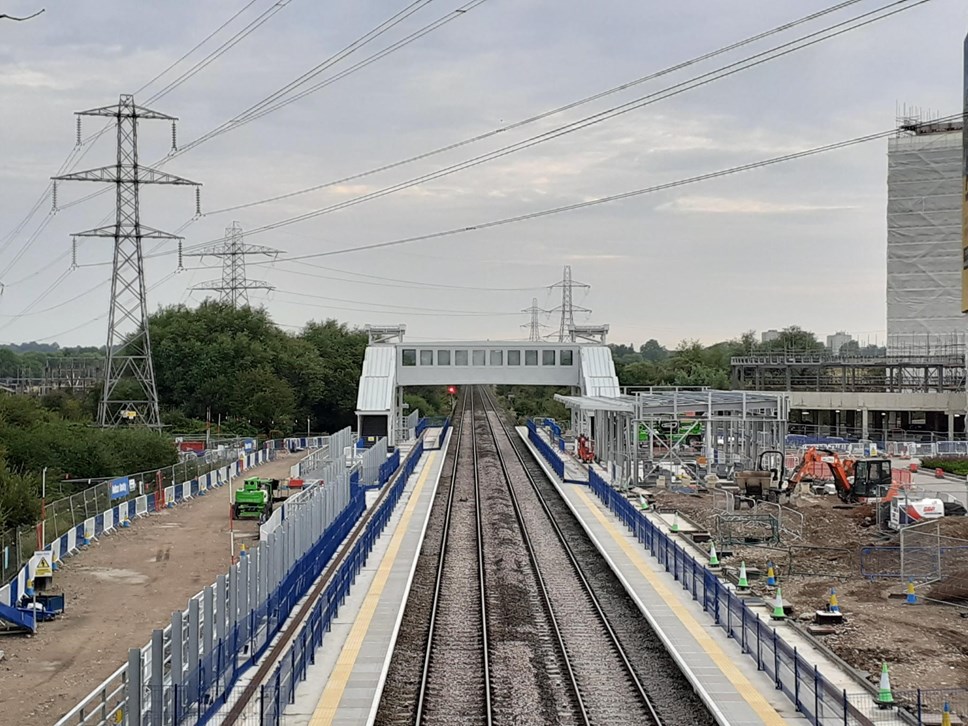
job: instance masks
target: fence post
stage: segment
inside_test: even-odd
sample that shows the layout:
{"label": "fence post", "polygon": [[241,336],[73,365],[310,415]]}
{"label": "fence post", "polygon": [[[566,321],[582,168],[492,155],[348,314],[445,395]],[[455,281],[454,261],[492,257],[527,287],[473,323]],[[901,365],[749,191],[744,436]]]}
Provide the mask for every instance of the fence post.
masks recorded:
{"label": "fence post", "polygon": [[801,711],[800,694],[799,662],[797,646],[794,646],[794,702],[795,708],[798,712]]}
{"label": "fence post", "polygon": [[746,655],[747,651],[747,634],[746,630],[747,608],[745,604],[740,600],[741,608],[741,652]]}
{"label": "fence post", "polygon": [[127,723],[133,726],[140,726],[142,713],[142,673],[141,652],[140,648],[130,648],[128,658],[126,693],[125,694]]}
{"label": "fence post", "polygon": [[782,684],[780,670],[780,658],[777,645],[778,639],[777,631],[773,628],[773,644],[775,675],[775,685],[777,690],[782,690]]}
{"label": "fence post", "polygon": [[163,712],[164,648],[164,634],[162,629],[156,629],[152,631],[151,646],[151,680],[148,691],[150,697],[152,726],[162,726]]}
{"label": "fence post", "polygon": [[922,709],[923,705],[922,698],[922,692],[920,688],[917,691],[917,704],[918,722],[919,726],[921,726],[922,722]]}
{"label": "fence post", "polygon": [[847,692],[844,688],[842,693],[843,697],[843,722],[844,726],[848,726],[848,701]]}
{"label": "fence post", "polygon": [[819,673],[817,665],[814,665],[814,690],[815,696],[814,719],[815,723],[819,724],[821,723],[820,704],[821,701],[820,696],[819,677]]}

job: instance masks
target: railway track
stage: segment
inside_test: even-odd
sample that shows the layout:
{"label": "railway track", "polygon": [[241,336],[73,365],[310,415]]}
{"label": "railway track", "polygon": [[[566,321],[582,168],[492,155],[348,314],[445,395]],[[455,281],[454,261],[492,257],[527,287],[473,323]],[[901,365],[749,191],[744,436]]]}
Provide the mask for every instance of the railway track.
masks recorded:
{"label": "railway track", "polygon": [[[548,608],[561,637],[568,669],[573,674],[575,695],[583,724],[635,724],[661,726],[662,722],[650,698],[633,667],[623,646],[609,622],[598,598],[556,520],[519,453],[513,446],[514,432],[510,431],[499,418],[496,405],[483,389],[486,423],[493,454],[500,466],[507,494],[514,508],[522,538],[531,554],[535,569],[543,583]],[[536,549],[534,541],[539,541],[542,546]]]}
{"label": "railway track", "polygon": [[447,492],[438,491],[375,724],[624,724],[710,724],[714,722],[623,589],[577,524],[528,452],[500,416],[490,394],[469,389],[464,394]]}
{"label": "railway track", "polygon": [[[416,705],[415,723],[466,724],[492,724],[491,692],[485,591],[486,582],[483,558],[483,535],[477,441],[474,431],[474,405],[472,397],[469,414],[465,395],[453,473],[448,490],[425,655]],[[464,455],[469,443],[471,451],[470,459]],[[461,688],[454,688],[455,680],[461,684]],[[472,424],[467,426],[468,415]]]}

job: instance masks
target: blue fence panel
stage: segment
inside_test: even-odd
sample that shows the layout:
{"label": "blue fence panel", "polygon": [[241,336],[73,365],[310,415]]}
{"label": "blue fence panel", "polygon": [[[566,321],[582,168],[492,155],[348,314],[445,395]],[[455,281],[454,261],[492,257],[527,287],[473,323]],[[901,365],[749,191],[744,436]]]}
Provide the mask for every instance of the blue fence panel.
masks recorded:
{"label": "blue fence panel", "polygon": [[527,424],[529,440],[533,443],[539,452],[548,462],[559,478],[564,479],[564,463],[538,432],[537,426],[533,420],[528,420]]}
{"label": "blue fence panel", "polygon": [[280,585],[269,597],[266,603],[250,613],[248,618],[240,620],[226,638],[217,642],[211,653],[202,658],[190,668],[184,684],[172,692],[177,723],[201,723],[207,721],[223,703],[242,673],[255,664],[268,647],[299,601],[307,592],[365,510],[365,494],[358,488],[352,491],[350,502],[344,510],[323,533],[311,549],[293,566]]}
{"label": "blue fence panel", "polygon": [[314,662],[315,651],[322,643],[326,632],[330,631],[332,622],[344,602],[357,575],[365,565],[369,554],[388,522],[407,482],[423,453],[423,443],[419,440],[402,464],[386,496],[335,573],[331,581],[315,603],[301,635],[293,640],[277,667],[260,691],[260,726],[278,726],[286,704],[292,703],[298,682],[305,680],[308,665]]}

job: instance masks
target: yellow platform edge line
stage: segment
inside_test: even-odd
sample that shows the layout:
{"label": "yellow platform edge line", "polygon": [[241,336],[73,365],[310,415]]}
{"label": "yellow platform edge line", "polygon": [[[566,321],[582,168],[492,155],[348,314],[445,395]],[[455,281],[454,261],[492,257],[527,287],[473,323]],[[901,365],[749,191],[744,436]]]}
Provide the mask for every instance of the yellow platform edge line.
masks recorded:
{"label": "yellow platform edge line", "polygon": [[768,726],[783,726],[788,723],[739,669],[718,643],[703,627],[691,613],[681,607],[681,603],[669,588],[661,575],[650,568],[644,558],[644,553],[633,547],[614,522],[609,520],[582,487],[575,487],[573,491],[581,498],[592,514],[601,524],[672,611],[725,676],[734,686],[739,694]]}
{"label": "yellow platform edge line", "polygon": [[332,723],[380,599],[397,557],[423,488],[439,452],[435,451],[424,461],[423,468],[405,509],[363,602],[355,621],[310,720],[310,726],[327,726]]}

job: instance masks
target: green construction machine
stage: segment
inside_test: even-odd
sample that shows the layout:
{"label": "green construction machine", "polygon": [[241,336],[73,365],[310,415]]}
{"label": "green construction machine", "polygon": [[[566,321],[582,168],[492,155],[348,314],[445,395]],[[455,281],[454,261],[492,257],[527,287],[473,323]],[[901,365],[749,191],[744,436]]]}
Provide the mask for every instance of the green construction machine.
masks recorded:
{"label": "green construction machine", "polygon": [[254,477],[244,480],[242,488],[235,492],[235,499],[233,507],[233,515],[236,520],[249,519],[256,519],[263,523],[272,513],[273,498],[272,494],[276,480]]}

